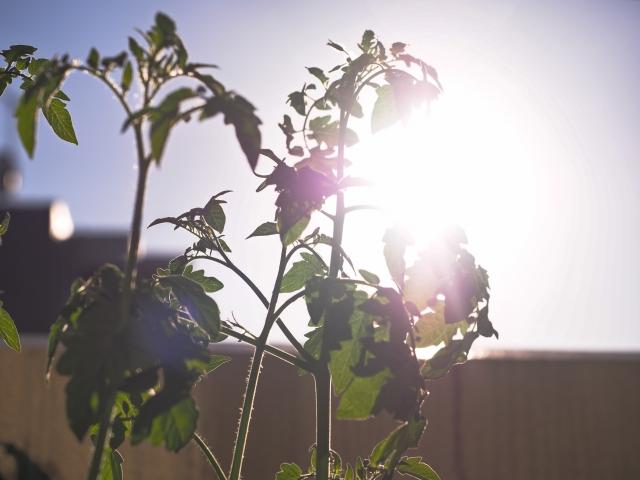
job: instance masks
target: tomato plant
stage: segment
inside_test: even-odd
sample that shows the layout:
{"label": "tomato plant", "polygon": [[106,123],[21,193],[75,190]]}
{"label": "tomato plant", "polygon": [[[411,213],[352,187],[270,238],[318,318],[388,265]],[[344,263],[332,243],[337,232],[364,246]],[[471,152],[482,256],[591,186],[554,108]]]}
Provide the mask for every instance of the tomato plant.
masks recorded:
{"label": "tomato plant", "polygon": [[[84,63],[65,56],[38,59],[34,46],[14,45],[1,52],[6,62],[0,73],[0,93],[15,80],[24,89],[16,113],[18,134],[29,156],[34,154],[39,111],[61,139],[77,144],[63,83],[69,73],[84,71],[106,85],[125,111],[122,132],[133,132],[139,173],[125,270],[105,264],[89,278],[73,283],[69,300],[50,330],[48,367],[69,378],[66,388],[67,415],[70,427],[79,440],[91,435],[95,447],[87,479],[123,478],[122,458],[117,450],[128,437],[134,445],[145,440],[176,452],[192,440],[203,450],[219,480],[239,480],[264,356],[270,354],[313,376],[315,381],[316,439],[308,469],[284,462],[275,479],[290,480],[305,478],[359,480],[391,479],[396,472],[420,479],[438,478],[433,469],[419,458],[404,455],[418,444],[426,424],[422,411],[429,383],[464,360],[477,337],[497,335],[488,317],[489,287],[487,274],[467,250],[464,232],[453,228],[418,254],[414,263],[404,261],[410,241],[400,230],[391,228],[385,234],[383,252],[391,279],[387,285],[373,272],[356,269],[343,247],[344,225],[362,206],[348,204],[346,191],[363,187],[363,180],[350,176],[345,151],[359,140],[349,122],[354,118],[367,118],[374,133],[408,117],[413,109],[436,100],[442,89],[435,68],[409,53],[401,41],[386,47],[367,29],[353,55],[338,43],[328,42],[340,59],[332,69],[308,68],[311,80],[287,97],[292,111],[278,124],[286,139],[283,149],[264,149],[254,106],[244,97],[228,89],[209,73],[212,65],[192,62],[172,20],[159,12],[152,27],[137,40],[129,37],[129,50],[106,58],[93,48]],[[148,170],[161,162],[172,128],[194,117],[201,121],[220,115],[232,127],[252,173],[259,179],[258,191],[273,187],[277,193],[273,217],[256,227],[246,241],[259,242],[261,237],[275,235],[280,239],[272,291],[265,294],[235,260],[224,233],[228,209],[224,191],[214,194],[204,206],[154,221],[151,226],[166,224],[192,233],[195,243],[150,278],[138,278],[136,267]],[[231,359],[209,353],[208,346],[231,336],[254,347],[231,465],[225,470],[196,431],[198,411],[191,394],[198,381]],[[193,265],[204,260],[235,273],[266,308],[261,332],[254,336],[236,322],[222,319],[214,297],[224,284]],[[331,418],[363,420],[385,411],[393,415],[399,425],[369,453],[348,464],[331,447]],[[303,343],[287,327],[288,308],[297,301],[306,302],[309,330]],[[295,354],[267,343],[271,329],[280,328]],[[175,78],[189,79],[194,83],[158,97]],[[371,91],[376,99],[371,109],[362,103],[363,92]],[[417,356],[417,348],[437,347],[430,359]],[[331,228],[315,227],[313,216],[328,217]],[[340,398],[335,415],[331,411],[332,394]],[[272,166],[265,172],[258,160],[261,156]],[[134,89],[141,103],[134,106],[131,100]]]}

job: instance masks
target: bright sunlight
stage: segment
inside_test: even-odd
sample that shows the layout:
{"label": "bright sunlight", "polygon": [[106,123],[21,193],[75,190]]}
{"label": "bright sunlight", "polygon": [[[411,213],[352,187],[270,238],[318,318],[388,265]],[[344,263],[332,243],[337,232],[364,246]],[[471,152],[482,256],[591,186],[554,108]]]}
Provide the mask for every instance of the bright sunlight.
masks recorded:
{"label": "bright sunlight", "polygon": [[[533,209],[532,181],[529,161],[522,161],[527,156],[520,146],[523,142],[514,120],[518,118],[516,105],[501,103],[499,87],[494,86],[495,96],[477,97],[478,88],[458,84],[447,90],[427,108],[415,111],[407,124],[400,123],[375,134],[367,134],[367,126],[362,126],[361,142],[348,151],[354,174],[371,181],[372,185],[350,195],[348,204],[370,204],[381,208],[386,215],[388,225],[371,225],[371,216],[365,213],[355,214],[353,229],[348,234],[350,243],[366,236],[370,241],[363,253],[365,259],[378,251],[382,231],[389,225],[401,225],[411,234],[417,247],[424,246],[449,225],[459,225],[473,238],[472,242],[486,262],[499,255],[499,245],[482,238],[482,232],[502,231],[506,223],[516,228]],[[385,271],[381,264],[378,271]]]}

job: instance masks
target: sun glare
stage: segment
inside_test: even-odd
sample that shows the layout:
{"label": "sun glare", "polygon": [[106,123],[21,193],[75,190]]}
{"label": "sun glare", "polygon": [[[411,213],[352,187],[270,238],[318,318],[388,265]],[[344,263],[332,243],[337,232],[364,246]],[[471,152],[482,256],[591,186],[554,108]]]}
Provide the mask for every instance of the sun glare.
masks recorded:
{"label": "sun glare", "polygon": [[[501,105],[497,98],[473,96],[474,90],[445,93],[427,109],[415,111],[405,124],[400,123],[378,133],[361,136],[361,142],[349,151],[349,160],[353,161],[352,174],[371,181],[372,185],[350,196],[349,203],[363,203],[375,205],[382,209],[389,225],[403,226],[413,237],[417,246],[425,245],[449,225],[460,225],[466,232],[493,228],[497,223],[513,221],[525,213],[523,203],[528,197],[525,191],[529,186],[527,173],[519,162],[513,161],[518,155],[520,141],[513,123],[513,112],[509,105]],[[350,233],[350,240],[355,241],[363,235],[380,237],[380,233],[371,231],[380,225],[369,225],[370,219],[366,214],[352,220],[356,225]]]}

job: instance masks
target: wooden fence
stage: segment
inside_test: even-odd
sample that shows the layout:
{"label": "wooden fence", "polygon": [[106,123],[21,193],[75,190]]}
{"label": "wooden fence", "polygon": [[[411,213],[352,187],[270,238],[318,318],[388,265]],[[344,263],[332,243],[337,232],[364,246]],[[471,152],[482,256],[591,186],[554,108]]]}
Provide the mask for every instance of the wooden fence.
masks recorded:
{"label": "wooden fence", "polygon": [[[486,355],[455,369],[452,374],[433,384],[426,409],[429,424],[420,449],[412,454],[421,455],[440,472],[443,480],[539,480],[605,480],[640,479],[640,355],[513,353]],[[88,444],[79,445],[67,427],[64,411],[64,379],[54,376],[48,385],[44,381],[45,342],[30,340],[19,355],[0,347],[0,442],[10,442],[25,450],[55,480],[83,480],[90,451]],[[308,449],[314,438],[313,379],[269,357],[263,370],[255,407],[255,423],[249,435],[245,478],[249,480],[272,480],[281,461],[308,465]],[[199,430],[226,466],[229,461],[250,352],[243,349],[231,348],[232,360],[199,385],[196,392],[200,411]],[[190,444],[177,455],[147,445],[123,448],[126,478],[136,480],[215,479],[197,448]],[[347,462],[368,451],[394,424],[388,417],[364,422],[336,422],[333,432],[333,446]],[[8,469],[6,456],[0,456],[0,474]]]}

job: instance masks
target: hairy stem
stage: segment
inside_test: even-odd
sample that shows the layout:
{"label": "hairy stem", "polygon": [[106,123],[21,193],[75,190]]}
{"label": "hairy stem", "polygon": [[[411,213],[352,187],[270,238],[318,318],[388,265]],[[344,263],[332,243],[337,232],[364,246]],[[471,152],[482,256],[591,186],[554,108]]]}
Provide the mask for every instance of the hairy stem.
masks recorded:
{"label": "hairy stem", "polygon": [[265,324],[256,344],[256,348],[252,359],[249,376],[246,388],[242,407],[240,420],[234,448],[232,463],[229,480],[239,480],[245,453],[247,438],[259,375],[261,368],[269,333],[277,317],[274,314],[286,265],[286,247],[282,246],[279,267],[265,320]]}
{"label": "hairy stem", "polygon": [[194,432],[193,439],[207,459],[217,476],[218,480],[228,480],[222,468],[213,453],[200,436],[197,432]]}
{"label": "hairy stem", "polygon": [[110,393],[105,396],[104,401],[101,406],[102,408],[102,415],[99,426],[98,434],[87,479],[90,480],[96,480],[100,472],[105,444],[111,428],[111,415],[115,398],[115,393]]}

